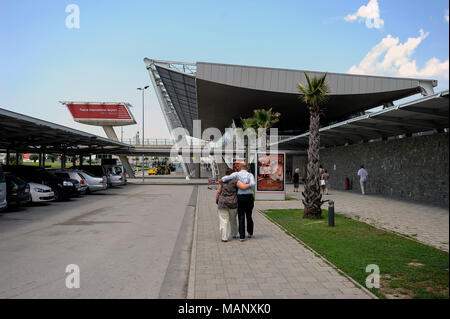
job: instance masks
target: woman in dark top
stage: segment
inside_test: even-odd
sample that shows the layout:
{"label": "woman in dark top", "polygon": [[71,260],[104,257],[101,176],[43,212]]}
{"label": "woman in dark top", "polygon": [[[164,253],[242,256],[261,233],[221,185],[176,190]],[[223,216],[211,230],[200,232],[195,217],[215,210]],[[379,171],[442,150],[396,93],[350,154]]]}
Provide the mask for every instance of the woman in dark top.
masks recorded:
{"label": "woman in dark top", "polygon": [[294,188],[294,192],[298,192],[299,184],[300,177],[299,172],[300,171],[299,168],[296,168],[293,177]]}
{"label": "woman in dark top", "polygon": [[[218,189],[216,195],[216,203],[218,206],[219,224],[219,228],[221,236],[221,241],[226,243],[229,239],[230,235],[237,239],[238,230],[237,223],[237,207],[238,203],[237,196],[237,191],[238,187],[242,189],[248,189],[250,184],[245,184],[235,178],[234,178],[226,182],[219,183]],[[230,169],[226,171],[225,175],[230,175],[234,172]]]}

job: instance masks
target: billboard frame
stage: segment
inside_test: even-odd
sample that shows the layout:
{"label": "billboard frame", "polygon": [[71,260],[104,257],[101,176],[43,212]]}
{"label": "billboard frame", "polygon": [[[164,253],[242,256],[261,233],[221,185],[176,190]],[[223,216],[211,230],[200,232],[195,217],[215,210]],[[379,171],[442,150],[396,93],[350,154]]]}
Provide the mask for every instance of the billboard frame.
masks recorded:
{"label": "billboard frame", "polygon": [[[255,193],[255,200],[286,200],[286,152],[276,152],[260,153],[256,152],[255,173],[256,182]],[[267,156],[269,155],[273,155],[277,156],[282,155],[283,157],[283,191],[263,190],[258,190],[259,179],[258,178],[259,173],[258,168],[258,164],[260,156]]]}

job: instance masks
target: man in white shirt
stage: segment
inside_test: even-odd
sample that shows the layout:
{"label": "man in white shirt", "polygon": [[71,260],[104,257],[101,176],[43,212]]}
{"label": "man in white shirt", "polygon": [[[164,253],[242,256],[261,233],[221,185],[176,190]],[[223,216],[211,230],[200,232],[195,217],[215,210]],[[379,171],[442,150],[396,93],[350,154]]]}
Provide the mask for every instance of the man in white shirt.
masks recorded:
{"label": "man in white shirt", "polygon": [[362,194],[365,195],[365,188],[366,182],[370,180],[369,175],[367,171],[362,164],[360,169],[359,169],[357,174],[359,178],[361,190]]}
{"label": "man in white shirt", "polygon": [[252,212],[254,205],[253,189],[256,184],[253,174],[247,171],[248,167],[246,161],[240,163],[239,168],[239,172],[236,172],[230,175],[224,176],[221,181],[225,182],[231,179],[236,178],[240,181],[245,184],[249,184],[249,188],[245,189],[238,188],[237,194],[238,198],[238,210],[239,230],[240,240],[243,241],[245,240],[245,219],[247,222],[247,228],[248,238],[251,238],[253,236],[253,232],[254,224],[252,218]]}

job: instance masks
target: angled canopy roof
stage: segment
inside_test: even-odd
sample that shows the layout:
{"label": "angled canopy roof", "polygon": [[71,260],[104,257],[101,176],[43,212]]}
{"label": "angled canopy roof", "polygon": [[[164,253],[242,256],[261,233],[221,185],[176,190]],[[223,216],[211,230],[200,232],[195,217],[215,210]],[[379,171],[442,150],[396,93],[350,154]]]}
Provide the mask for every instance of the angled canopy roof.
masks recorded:
{"label": "angled canopy roof", "polygon": [[[441,130],[449,127],[449,91],[445,91],[440,93],[435,94],[410,102],[400,105],[390,107],[374,113],[361,116],[328,126],[320,128],[320,134],[321,146],[326,147],[349,144],[375,139],[429,131],[434,129]],[[281,140],[278,144],[278,149],[307,149],[309,137],[309,132]]]}
{"label": "angled canopy roof", "polygon": [[116,141],[67,127],[0,108],[0,149],[21,152],[38,152],[43,150],[47,153],[83,154],[94,153],[119,153],[128,150],[133,146]]}
{"label": "angled canopy roof", "polygon": [[[305,72],[311,77],[317,77],[324,76],[325,72],[281,69],[197,62],[197,87],[198,115],[203,127],[217,127],[221,130],[231,124],[231,119],[237,120],[251,116],[255,108],[270,108],[282,114],[278,125],[279,131],[300,133],[307,131],[309,124],[309,118],[306,105],[299,98],[300,93],[297,87],[297,82],[306,83]],[[323,123],[329,123],[342,120],[359,112],[419,93],[431,94],[438,81],[406,78],[398,78],[347,74],[327,73],[327,80],[330,90],[327,103],[323,107]]]}
{"label": "angled canopy roof", "polygon": [[[202,121],[202,128],[214,127],[223,130],[235,120],[251,116],[254,109],[271,107],[274,111],[281,113],[280,121],[277,125],[282,134],[299,134],[308,130],[309,119],[306,105],[299,98],[299,91],[296,86],[298,82],[305,83],[305,72],[312,76],[323,76],[323,72],[283,69],[198,62],[195,65],[188,63],[154,60],[146,59],[144,61],[152,79],[169,126],[173,127],[183,126],[192,135],[192,120],[198,119]],[[328,73],[327,78],[330,88],[330,92],[327,104],[323,106],[323,120],[325,124],[343,120],[360,112],[381,105],[388,105],[392,102],[419,93],[429,95],[434,93],[433,89],[438,83],[434,80]],[[189,65],[189,73],[184,69]]]}
{"label": "angled canopy roof", "polygon": [[156,64],[156,68],[161,80],[164,84],[166,92],[169,96],[173,106],[184,128],[186,128],[192,135],[193,125],[193,120],[198,119],[198,115],[196,90],[195,77],[175,70],[166,68]]}

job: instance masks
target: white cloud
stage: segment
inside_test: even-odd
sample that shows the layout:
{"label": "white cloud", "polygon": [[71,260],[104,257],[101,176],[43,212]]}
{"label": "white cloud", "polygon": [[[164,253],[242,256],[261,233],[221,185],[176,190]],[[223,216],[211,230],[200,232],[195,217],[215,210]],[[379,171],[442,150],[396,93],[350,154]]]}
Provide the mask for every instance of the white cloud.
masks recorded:
{"label": "white cloud", "polygon": [[412,77],[432,77],[438,79],[449,80],[449,59],[442,61],[435,57],[428,60],[422,68],[418,67],[416,61],[411,58],[415,50],[420,44],[424,40],[428,37],[429,34],[420,29],[418,38],[411,37],[404,43],[400,42],[398,37],[394,38],[389,34],[376,45],[372,48],[358,65],[353,65],[347,73],[358,74],[382,75],[389,76]]}
{"label": "white cloud", "polygon": [[363,5],[358,9],[356,13],[352,14],[348,14],[344,19],[349,22],[365,20],[367,28],[375,28],[379,29],[384,27],[384,20],[380,16],[379,6],[377,0],[370,0],[367,5]]}
{"label": "white cloud", "polygon": [[445,13],[444,17],[447,23],[449,22],[449,9],[447,9]]}

